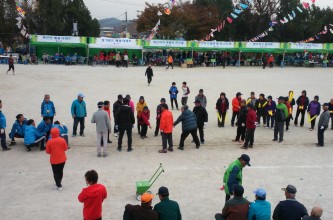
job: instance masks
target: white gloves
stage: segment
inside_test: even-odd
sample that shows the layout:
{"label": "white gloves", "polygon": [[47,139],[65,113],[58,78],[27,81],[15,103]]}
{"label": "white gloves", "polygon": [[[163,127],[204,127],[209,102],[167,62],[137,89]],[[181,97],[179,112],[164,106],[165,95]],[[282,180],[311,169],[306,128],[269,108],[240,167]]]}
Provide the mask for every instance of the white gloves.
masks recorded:
{"label": "white gloves", "polygon": [[207,122],[204,122],[204,129],[206,129],[208,124]]}
{"label": "white gloves", "polygon": [[324,128],[324,126],[321,126],[320,129],[323,130]]}
{"label": "white gloves", "polygon": [[5,133],[5,130],[4,129],[0,129],[0,133],[3,134]]}
{"label": "white gloves", "polygon": [[62,126],[66,126],[66,124],[64,123],[62,123]]}
{"label": "white gloves", "polygon": [[245,123],[242,123],[242,127],[245,127]]}

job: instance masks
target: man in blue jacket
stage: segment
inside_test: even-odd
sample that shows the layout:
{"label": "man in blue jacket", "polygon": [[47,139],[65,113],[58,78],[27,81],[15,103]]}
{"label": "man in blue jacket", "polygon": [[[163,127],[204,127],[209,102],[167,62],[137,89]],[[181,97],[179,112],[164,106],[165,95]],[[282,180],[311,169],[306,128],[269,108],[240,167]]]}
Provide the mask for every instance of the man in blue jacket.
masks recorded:
{"label": "man in blue jacket", "polygon": [[0,99],[0,132],[1,146],[3,151],[7,151],[11,149],[7,146],[6,141],[6,136],[5,132],[6,124],[6,118],[4,114],[2,112],[2,102]]}
{"label": "man in blue jacket", "polygon": [[41,116],[44,117],[50,117],[51,121],[51,124],[53,124],[53,120],[55,115],[56,115],[56,112],[54,104],[51,100],[50,102],[50,95],[46,94],[44,97],[44,99],[41,105]]}
{"label": "man in blue jacket", "polygon": [[77,129],[79,122],[80,124],[80,136],[84,137],[85,119],[87,116],[86,104],[84,100],[83,100],[85,96],[83,93],[79,93],[78,95],[78,99],[74,100],[71,107],[71,111],[72,117],[74,120],[73,128],[73,132],[72,137],[75,137],[77,134]]}
{"label": "man in blue jacket", "polygon": [[248,214],[248,220],[270,220],[271,218],[271,204],[267,201],[266,200],[266,191],[263,189],[260,188],[254,191],[255,197],[255,202],[250,203],[250,206]]}
{"label": "man in blue jacket", "polygon": [[175,101],[176,109],[179,110],[178,108],[177,95],[179,92],[175,82],[173,82],[171,87],[170,87],[169,91],[171,102],[171,106],[173,111],[174,109],[173,101],[174,103]]}
{"label": "man in blue jacket", "polygon": [[15,137],[16,138],[24,138],[24,130],[27,123],[27,119],[25,118],[24,118],[23,114],[19,114],[16,116],[16,120],[13,125],[10,133],[9,136],[11,139],[10,147],[11,146],[16,145]]}
{"label": "man in blue jacket", "polygon": [[37,129],[40,133],[45,135],[46,137],[46,141],[48,140],[50,135],[50,131],[52,126],[50,117],[45,116],[42,121],[41,121],[37,127]]}
{"label": "man in blue jacket", "polygon": [[182,113],[174,123],[174,127],[175,126],[179,123],[182,122],[182,132],[180,141],[178,149],[180,150],[184,150],[184,142],[190,133],[191,134],[194,142],[195,142],[197,150],[198,149],[200,148],[200,144],[199,139],[197,135],[197,120],[196,116],[193,112],[189,110],[187,105],[186,105],[181,108]]}
{"label": "man in blue jacket", "polygon": [[35,146],[39,144],[40,144],[40,149],[41,151],[45,150],[45,138],[46,138],[44,133],[40,133],[35,126],[35,124],[34,120],[30,119],[31,120],[28,120],[26,127],[25,125],[25,130],[24,143],[27,148],[28,153],[30,150],[31,152],[31,147]]}

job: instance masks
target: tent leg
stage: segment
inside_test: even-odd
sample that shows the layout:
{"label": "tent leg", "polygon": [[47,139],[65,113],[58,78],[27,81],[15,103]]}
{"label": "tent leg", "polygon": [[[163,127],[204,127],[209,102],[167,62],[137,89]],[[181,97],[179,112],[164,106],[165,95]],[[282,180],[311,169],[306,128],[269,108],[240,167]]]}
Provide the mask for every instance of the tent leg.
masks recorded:
{"label": "tent leg", "polygon": [[238,63],[239,61],[239,67],[241,67],[241,51],[239,51],[239,58]]}
{"label": "tent leg", "polygon": [[284,51],[282,60],[280,65],[282,69],[284,67],[284,63],[285,55],[285,51]]}

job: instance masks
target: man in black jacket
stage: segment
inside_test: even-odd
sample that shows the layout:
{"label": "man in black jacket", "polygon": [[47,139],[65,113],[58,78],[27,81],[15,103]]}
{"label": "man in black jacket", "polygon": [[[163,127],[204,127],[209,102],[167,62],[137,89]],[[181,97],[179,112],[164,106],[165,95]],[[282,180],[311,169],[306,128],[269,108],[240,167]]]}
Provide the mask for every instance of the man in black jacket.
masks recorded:
{"label": "man in black jacket", "polygon": [[195,106],[193,110],[194,114],[196,115],[197,121],[197,127],[199,131],[200,140],[201,144],[203,144],[205,143],[204,136],[204,127],[207,126],[208,118],[208,114],[206,110],[202,105],[201,107],[201,101],[199,100],[195,100]]}
{"label": "man in black jacket", "polygon": [[117,126],[116,128],[116,114],[120,106],[122,105],[123,101],[123,97],[122,95],[118,95],[118,99],[113,105],[113,117],[115,122],[114,125],[114,136],[117,137],[118,137],[119,131]]}
{"label": "man in black jacket", "polygon": [[130,106],[129,105],[129,100],[125,98],[124,100],[123,98],[123,105],[119,107],[116,114],[115,119],[116,128],[119,129],[118,146],[118,151],[121,151],[122,147],[122,140],[125,132],[126,130],[128,141],[128,152],[132,151],[132,129],[135,123],[134,113],[132,111]]}
{"label": "man in black jacket", "polygon": [[151,66],[150,64],[146,70],[145,75],[146,77],[147,75],[148,85],[149,86],[152,80],[153,75],[153,71],[151,67]]}
{"label": "man in black jacket", "polygon": [[296,127],[298,124],[298,118],[300,114],[302,115],[301,118],[300,126],[302,127],[304,124],[304,118],[307,108],[309,104],[309,97],[308,99],[307,94],[306,90],[303,90],[302,93],[301,97],[300,95],[296,102],[297,104],[297,110],[295,119],[294,123]]}
{"label": "man in black jacket", "polygon": [[[231,141],[236,142],[243,143],[245,139],[246,127],[246,121],[247,111],[246,104],[246,100],[243,99],[241,102],[241,108],[239,112],[237,124],[237,134],[235,139]],[[241,138],[241,142],[240,140]]]}

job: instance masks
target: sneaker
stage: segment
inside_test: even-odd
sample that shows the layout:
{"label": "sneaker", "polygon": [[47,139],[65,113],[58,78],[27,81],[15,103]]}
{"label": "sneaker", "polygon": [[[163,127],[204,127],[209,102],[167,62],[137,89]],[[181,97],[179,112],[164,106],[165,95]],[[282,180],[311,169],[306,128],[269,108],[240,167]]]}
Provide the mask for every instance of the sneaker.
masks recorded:
{"label": "sneaker", "polygon": [[240,149],[248,149],[248,147],[247,146],[244,146],[240,147]]}
{"label": "sneaker", "polygon": [[167,153],[167,150],[165,149],[157,151],[160,153]]}
{"label": "sneaker", "polygon": [[285,130],[288,132],[290,132],[290,130],[288,129]]}
{"label": "sneaker", "polygon": [[158,135],[159,134],[155,134],[154,137],[157,137]]}
{"label": "sneaker", "polygon": [[244,144],[245,141],[244,140],[240,140],[239,142],[240,144]]}
{"label": "sneaker", "polygon": [[270,127],[267,126],[264,128],[268,129]]}
{"label": "sneaker", "polygon": [[238,142],[240,140],[234,139],[233,138],[232,142]]}
{"label": "sneaker", "polygon": [[313,131],[313,129],[311,128],[308,130]]}
{"label": "sneaker", "polygon": [[58,192],[59,191],[62,191],[64,189],[61,187],[57,187]]}
{"label": "sneaker", "polygon": [[173,148],[168,147],[170,148],[166,149],[171,152],[173,152]]}
{"label": "sneaker", "polygon": [[31,150],[31,148],[29,147],[27,147],[27,152],[30,152]]}
{"label": "sneaker", "polygon": [[196,146],[196,149],[199,149],[200,147],[200,145]]}
{"label": "sneaker", "polygon": [[202,141],[200,142],[202,146],[203,145],[205,144],[205,141]]}
{"label": "sneaker", "polygon": [[145,137],[143,136],[141,136],[141,139],[145,139]]}
{"label": "sneaker", "polygon": [[148,136],[144,136],[144,138],[148,138]]}
{"label": "sneaker", "polygon": [[184,147],[179,147],[176,149],[183,150],[184,150]]}
{"label": "sneaker", "polygon": [[283,139],[281,139],[280,141],[279,139],[279,143],[283,142]]}
{"label": "sneaker", "polygon": [[7,148],[3,148],[2,151],[10,151],[12,149],[8,147]]}
{"label": "sneaker", "polygon": [[274,130],[274,127],[271,127],[272,130]]}
{"label": "sneaker", "polygon": [[321,145],[318,143],[315,145],[318,147],[323,147],[325,145]]}
{"label": "sneaker", "polygon": [[253,145],[250,145],[247,147],[252,148],[253,148]]}
{"label": "sneaker", "polygon": [[119,147],[116,149],[120,152],[122,149],[123,148]]}
{"label": "sneaker", "polygon": [[77,135],[76,134],[72,134],[72,137],[76,137]]}
{"label": "sneaker", "polygon": [[14,140],[14,142],[12,141],[9,145],[9,146],[13,146],[17,144],[16,143]]}
{"label": "sneaker", "polygon": [[273,139],[272,141],[277,141],[277,139]]}
{"label": "sneaker", "polygon": [[106,157],[110,154],[107,153],[103,153],[103,157]]}
{"label": "sneaker", "polygon": [[108,143],[112,143],[112,141],[108,140],[107,144]]}
{"label": "sneaker", "polygon": [[40,147],[40,151],[43,151],[47,148],[44,147]]}
{"label": "sneaker", "polygon": [[128,147],[127,152],[130,152],[134,150],[131,148],[129,148]]}
{"label": "sneaker", "polygon": [[114,133],[114,137],[118,137],[118,133]]}
{"label": "sneaker", "polygon": [[97,156],[100,157],[103,155],[100,153],[98,153]]}
{"label": "sneaker", "polygon": [[85,134],[80,134],[81,137],[85,137]]}

